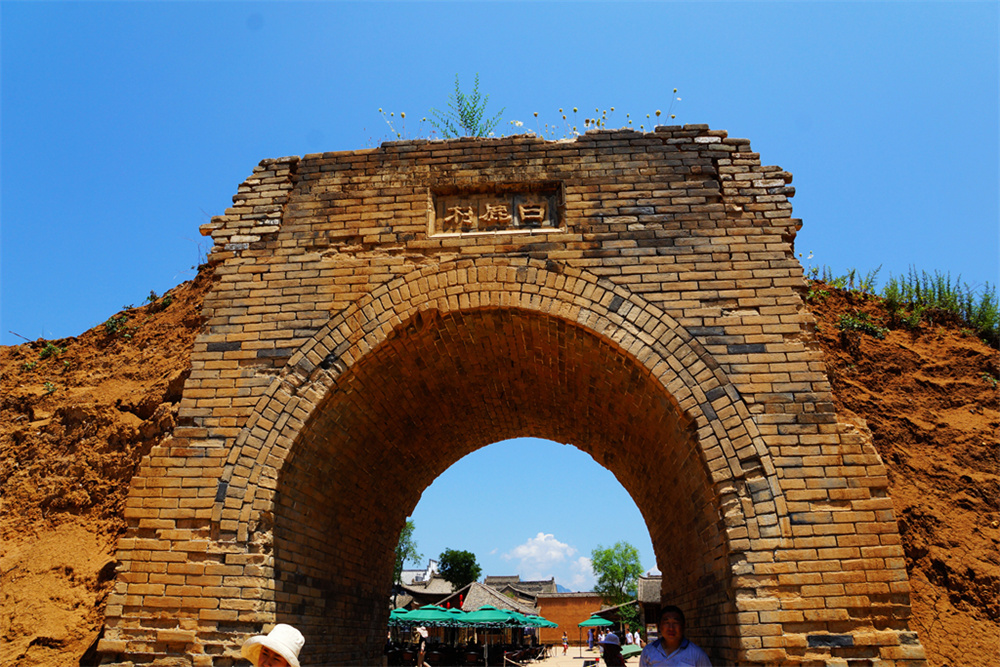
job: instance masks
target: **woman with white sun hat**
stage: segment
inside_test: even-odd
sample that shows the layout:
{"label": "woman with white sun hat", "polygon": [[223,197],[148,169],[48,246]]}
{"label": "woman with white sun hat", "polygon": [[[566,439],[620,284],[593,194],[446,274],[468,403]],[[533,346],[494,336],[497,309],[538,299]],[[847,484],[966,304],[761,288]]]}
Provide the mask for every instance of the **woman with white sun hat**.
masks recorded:
{"label": "woman with white sun hat", "polygon": [[247,640],[241,647],[241,655],[248,660],[256,667],[300,667],[298,656],[304,644],[304,636],[295,628],[286,624],[278,624],[266,635],[258,635]]}

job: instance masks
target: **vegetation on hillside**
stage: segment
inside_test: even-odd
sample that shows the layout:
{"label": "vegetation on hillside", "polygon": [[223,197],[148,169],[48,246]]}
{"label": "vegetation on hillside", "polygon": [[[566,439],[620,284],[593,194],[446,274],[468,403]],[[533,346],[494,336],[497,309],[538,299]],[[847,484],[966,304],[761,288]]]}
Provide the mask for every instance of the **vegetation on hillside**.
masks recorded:
{"label": "vegetation on hillside", "polygon": [[843,316],[837,326],[843,331],[856,330],[881,339],[887,329],[919,329],[922,324],[957,322],[992,347],[1000,349],[1000,315],[996,286],[986,283],[979,289],[962,281],[960,275],[953,280],[950,273],[919,271],[913,268],[904,276],[891,276],[880,291],[877,287],[877,278],[880,267],[863,275],[854,269],[838,276],[825,266],[809,268],[807,275],[814,283],[807,296],[809,301],[825,298],[826,292],[814,285],[821,283],[837,289],[841,289],[858,298],[879,297],[886,317],[880,322],[858,313]]}

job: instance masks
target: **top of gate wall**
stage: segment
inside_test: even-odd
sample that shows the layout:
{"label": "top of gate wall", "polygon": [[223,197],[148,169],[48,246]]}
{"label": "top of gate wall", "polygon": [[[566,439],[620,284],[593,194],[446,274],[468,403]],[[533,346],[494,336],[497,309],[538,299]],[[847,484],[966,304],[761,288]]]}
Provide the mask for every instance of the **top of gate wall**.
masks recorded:
{"label": "top of gate wall", "polygon": [[[802,401],[804,391],[824,414],[834,413],[819,351],[809,346],[812,319],[804,307],[805,280],[791,244],[801,221],[791,218],[791,175],[779,168],[762,166],[746,140],[730,138],[703,125],[657,128],[657,132],[591,131],[573,141],[552,142],[533,137],[396,142],[374,149],[262,161],[234,197],[234,206],[201,228],[216,244],[209,258],[221,279],[221,287],[206,299],[209,340],[215,347],[236,340],[218,328],[239,324],[282,332],[282,344],[268,347],[245,341],[240,350],[257,355],[241,364],[276,369],[335,312],[342,310],[373,287],[430,263],[487,256],[517,256],[548,260],[588,271],[625,288],[664,310],[696,337],[726,370],[750,405]],[[806,365],[805,374],[768,374],[777,354],[786,362]],[[298,300],[294,325],[277,321],[293,311],[273,298]]]}

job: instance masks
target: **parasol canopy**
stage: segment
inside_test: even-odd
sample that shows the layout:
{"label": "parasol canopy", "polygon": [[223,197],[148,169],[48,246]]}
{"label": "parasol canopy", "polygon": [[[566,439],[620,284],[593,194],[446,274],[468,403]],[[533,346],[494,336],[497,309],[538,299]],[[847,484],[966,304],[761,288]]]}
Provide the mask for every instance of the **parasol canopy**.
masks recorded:
{"label": "parasol canopy", "polygon": [[446,611],[451,615],[456,626],[465,626],[469,624],[466,619],[466,612],[465,612],[458,608],[451,608]]}
{"label": "parasol canopy", "polygon": [[532,621],[530,621],[528,617],[514,610],[506,610],[510,617],[509,622],[507,623],[524,627],[532,627],[533,625]]}
{"label": "parasol canopy", "polygon": [[406,612],[401,620],[411,624],[438,625],[451,625],[455,623],[455,616],[449,613],[448,610],[436,605],[425,605],[425,606]]}
{"label": "parasol canopy", "polygon": [[537,627],[558,627],[558,624],[551,621],[539,615],[533,614],[526,617],[531,623]]}
{"label": "parasol canopy", "polygon": [[510,612],[506,610],[502,610],[490,605],[485,605],[474,611],[465,613],[464,621],[468,623],[480,625],[504,625],[508,624],[512,617]]}
{"label": "parasol canopy", "polygon": [[623,650],[621,652],[622,656],[627,658],[641,653],[643,649],[639,646],[635,644],[629,644],[621,648]]}
{"label": "parasol canopy", "polygon": [[595,615],[592,615],[590,618],[578,624],[578,627],[587,627],[610,626],[615,624],[611,621]]}

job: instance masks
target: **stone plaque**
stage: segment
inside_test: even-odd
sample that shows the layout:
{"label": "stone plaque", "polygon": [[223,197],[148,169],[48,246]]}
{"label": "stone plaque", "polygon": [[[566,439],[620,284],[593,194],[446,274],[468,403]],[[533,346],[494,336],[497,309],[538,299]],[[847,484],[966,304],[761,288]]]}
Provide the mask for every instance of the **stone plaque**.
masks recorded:
{"label": "stone plaque", "polygon": [[492,184],[467,188],[443,188],[432,190],[431,234],[452,234],[518,232],[558,229],[560,225],[559,194],[559,184],[545,183],[541,184]]}

